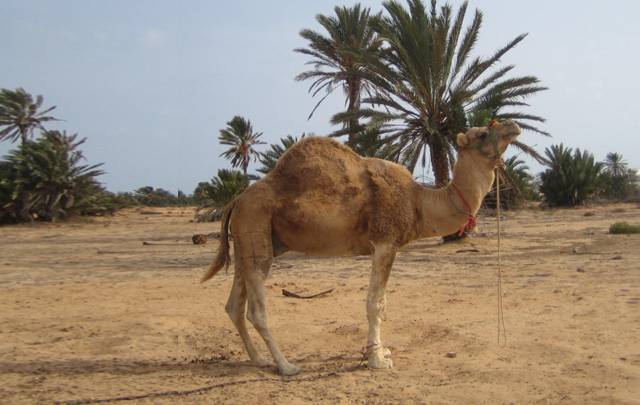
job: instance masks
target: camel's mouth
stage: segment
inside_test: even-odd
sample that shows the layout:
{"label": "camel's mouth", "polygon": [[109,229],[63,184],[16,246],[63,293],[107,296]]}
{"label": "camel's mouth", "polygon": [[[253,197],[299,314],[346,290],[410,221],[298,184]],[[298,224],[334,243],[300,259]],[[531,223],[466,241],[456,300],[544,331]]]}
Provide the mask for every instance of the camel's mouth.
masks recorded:
{"label": "camel's mouth", "polygon": [[500,138],[505,141],[510,142],[514,141],[520,135],[522,131],[520,127],[514,122],[509,120],[509,121],[504,122],[503,125],[505,125],[505,132]]}
{"label": "camel's mouth", "polygon": [[502,136],[502,139],[510,142],[516,140],[521,133],[521,130],[518,128],[517,130],[513,130],[509,132],[508,132]]}
{"label": "camel's mouth", "polygon": [[500,142],[502,145],[499,147],[497,147],[497,151],[501,157],[505,153],[507,148],[508,148],[509,144],[516,140],[521,133],[521,128],[515,123],[511,121],[505,122],[507,128],[503,128],[504,133],[499,136]]}

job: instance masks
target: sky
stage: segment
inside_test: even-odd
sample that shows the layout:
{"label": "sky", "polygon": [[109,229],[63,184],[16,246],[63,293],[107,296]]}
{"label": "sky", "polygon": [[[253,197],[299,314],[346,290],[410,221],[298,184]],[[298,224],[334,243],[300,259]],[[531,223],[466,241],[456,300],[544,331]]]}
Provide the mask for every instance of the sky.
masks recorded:
{"label": "sky", "polygon": [[[46,124],[47,129],[64,130],[88,139],[81,147],[89,164],[103,163],[106,174],[98,178],[111,192],[130,191],[146,186],[190,194],[200,181],[208,181],[222,168],[230,168],[230,162],[219,156],[226,148],[218,143],[219,132],[236,114],[248,118],[269,145],[288,135],[299,136],[303,133],[325,135],[337,129],[329,124],[329,117],[344,109],[344,95],[338,90],[323,102],[311,119],[307,118],[319,99],[308,94],[309,82],[295,82],[295,76],[308,69],[309,58],[292,50],[308,45],[298,34],[304,28],[323,31],[315,19],[316,14],[334,15],[334,6],[353,6],[355,2],[336,0],[276,0],[271,1],[161,0],[0,0],[0,88],[13,90],[20,86],[33,95],[44,95],[44,107],[57,106],[50,114],[64,121]],[[524,32],[529,36],[501,60],[503,65],[516,64],[512,76],[536,75],[549,90],[526,100],[531,105],[521,111],[544,117],[547,121],[539,127],[553,136],[549,138],[525,131],[519,139],[542,153],[549,145],[558,144],[591,152],[599,162],[610,152],[622,154],[630,168],[640,168],[640,136],[632,136],[640,109],[640,23],[640,2],[633,0],[613,0],[605,6],[598,0],[470,0],[466,19],[469,23],[476,8],[484,13],[484,21],[474,55],[487,56]],[[545,168],[525,155],[518,156],[537,174]],[[383,10],[382,1],[363,0],[359,3],[376,11]],[[0,142],[0,157],[18,145]],[[456,10],[463,1],[449,0]],[[250,164],[250,172],[261,166],[259,162]]]}

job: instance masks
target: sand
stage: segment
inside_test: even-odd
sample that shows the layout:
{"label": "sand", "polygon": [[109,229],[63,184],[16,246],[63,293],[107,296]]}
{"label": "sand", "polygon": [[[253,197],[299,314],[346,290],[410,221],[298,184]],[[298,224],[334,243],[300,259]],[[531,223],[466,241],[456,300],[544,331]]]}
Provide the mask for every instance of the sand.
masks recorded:
{"label": "sand", "polygon": [[[128,209],[114,216],[60,223],[0,227],[0,404],[68,403],[208,388],[198,393],[184,393],[113,402],[139,404],[317,404],[640,404],[640,235],[610,235],[607,228],[618,220],[640,225],[640,209],[633,203],[586,208],[543,210],[537,208],[505,213],[502,221],[503,303],[508,342],[505,348],[498,346],[497,246],[496,217],[480,214],[477,235],[462,242],[441,245],[436,239],[416,241],[399,252],[388,287],[388,305],[382,326],[383,343],[391,348],[394,369],[368,370],[360,352],[366,343],[365,301],[370,261],[368,257],[321,258],[289,253],[276,259],[267,283],[267,307],[272,331],[285,355],[303,369],[300,375],[282,378],[275,367],[253,368],[224,309],[234,272],[221,273],[205,285],[198,283],[217,250],[217,240],[210,238],[206,245],[192,245],[191,235],[219,231],[219,224],[191,223],[192,208],[154,209]],[[282,288],[303,295],[336,289],[323,297],[305,300],[282,296]],[[261,350],[267,352],[263,343],[251,329]]]}

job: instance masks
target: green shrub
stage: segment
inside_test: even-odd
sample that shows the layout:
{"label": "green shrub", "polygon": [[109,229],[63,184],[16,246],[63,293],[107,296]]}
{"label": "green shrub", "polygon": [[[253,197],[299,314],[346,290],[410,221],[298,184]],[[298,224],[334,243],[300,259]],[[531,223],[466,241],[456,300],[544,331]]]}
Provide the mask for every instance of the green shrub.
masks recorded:
{"label": "green shrub", "polygon": [[259,179],[255,176],[251,175],[244,175],[240,170],[234,170],[220,169],[217,176],[212,178],[211,182],[200,182],[194,192],[194,197],[199,205],[196,216],[200,222],[207,222],[219,220],[225,207],[232,201],[249,187],[250,181]]}
{"label": "green shrub", "polygon": [[612,234],[635,234],[640,233],[640,226],[630,225],[629,223],[625,222],[617,222],[612,225],[611,226],[609,232]]}
{"label": "green shrub", "polygon": [[27,221],[39,219],[53,222],[73,214],[80,214],[102,190],[95,178],[105,173],[97,168],[102,165],[80,165],[84,157],[81,151],[77,149],[87,138],[76,142],[77,134],[69,136],[64,132],[54,131],[44,131],[40,139],[36,141],[25,140],[16,150],[11,150],[0,164],[0,223]]}
{"label": "green shrub", "polygon": [[575,206],[580,205],[597,192],[601,187],[603,180],[600,175],[603,168],[602,163],[597,163],[592,155],[586,151],[582,152],[578,148],[573,154],[571,148],[564,148],[563,144],[551,146],[544,151],[549,161],[550,168],[541,174],[541,182],[540,191],[544,195],[544,199],[549,205],[568,206]]}
{"label": "green shrub", "polygon": [[[530,168],[525,165],[522,160],[518,160],[516,155],[504,161],[506,174],[511,178],[507,184],[503,179],[500,183],[500,196],[501,208],[506,209],[514,209],[520,207],[526,201],[540,201],[540,195],[532,183],[533,177],[526,171]],[[496,184],[495,180],[492,189],[487,195],[484,200],[484,204],[489,208],[496,209]]]}
{"label": "green shrub", "polygon": [[83,215],[110,215],[121,209],[138,206],[141,205],[131,193],[115,193],[108,191],[100,186],[96,186],[97,188],[96,192],[90,198],[86,199],[83,207],[81,207],[80,212]]}
{"label": "green shrub", "polygon": [[630,182],[630,176],[627,174],[614,175],[607,173],[602,176],[603,183],[603,188],[602,193],[606,199],[617,201],[623,201],[632,194],[632,185]]}
{"label": "green shrub", "polygon": [[223,208],[234,199],[238,196],[248,187],[251,180],[255,179],[255,176],[245,176],[240,170],[234,170],[220,169],[217,176],[212,179],[210,183],[200,183],[194,192],[197,196],[196,199],[203,205],[212,206],[216,208]]}

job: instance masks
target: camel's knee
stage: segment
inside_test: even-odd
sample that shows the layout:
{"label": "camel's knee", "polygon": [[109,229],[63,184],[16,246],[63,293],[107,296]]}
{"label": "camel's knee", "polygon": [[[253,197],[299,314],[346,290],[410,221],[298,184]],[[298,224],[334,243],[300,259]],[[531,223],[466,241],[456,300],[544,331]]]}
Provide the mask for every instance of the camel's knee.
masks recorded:
{"label": "camel's knee", "polygon": [[244,315],[245,305],[244,307],[244,302],[240,302],[236,299],[230,299],[225,306],[225,310],[228,315],[234,323],[241,321]]}
{"label": "camel's knee", "polygon": [[258,302],[251,302],[250,300],[246,316],[246,317],[256,329],[259,332],[264,330],[268,330],[268,325],[266,313],[264,309],[264,305],[262,305]]}
{"label": "camel's knee", "polygon": [[262,313],[258,313],[248,310],[246,316],[247,318],[257,331],[262,334],[263,331],[268,331],[268,324],[266,314]]}
{"label": "camel's knee", "polygon": [[241,321],[245,311],[247,298],[246,291],[243,280],[236,275],[236,278],[227,302],[225,306],[225,310],[231,319],[236,323],[239,321]]}

